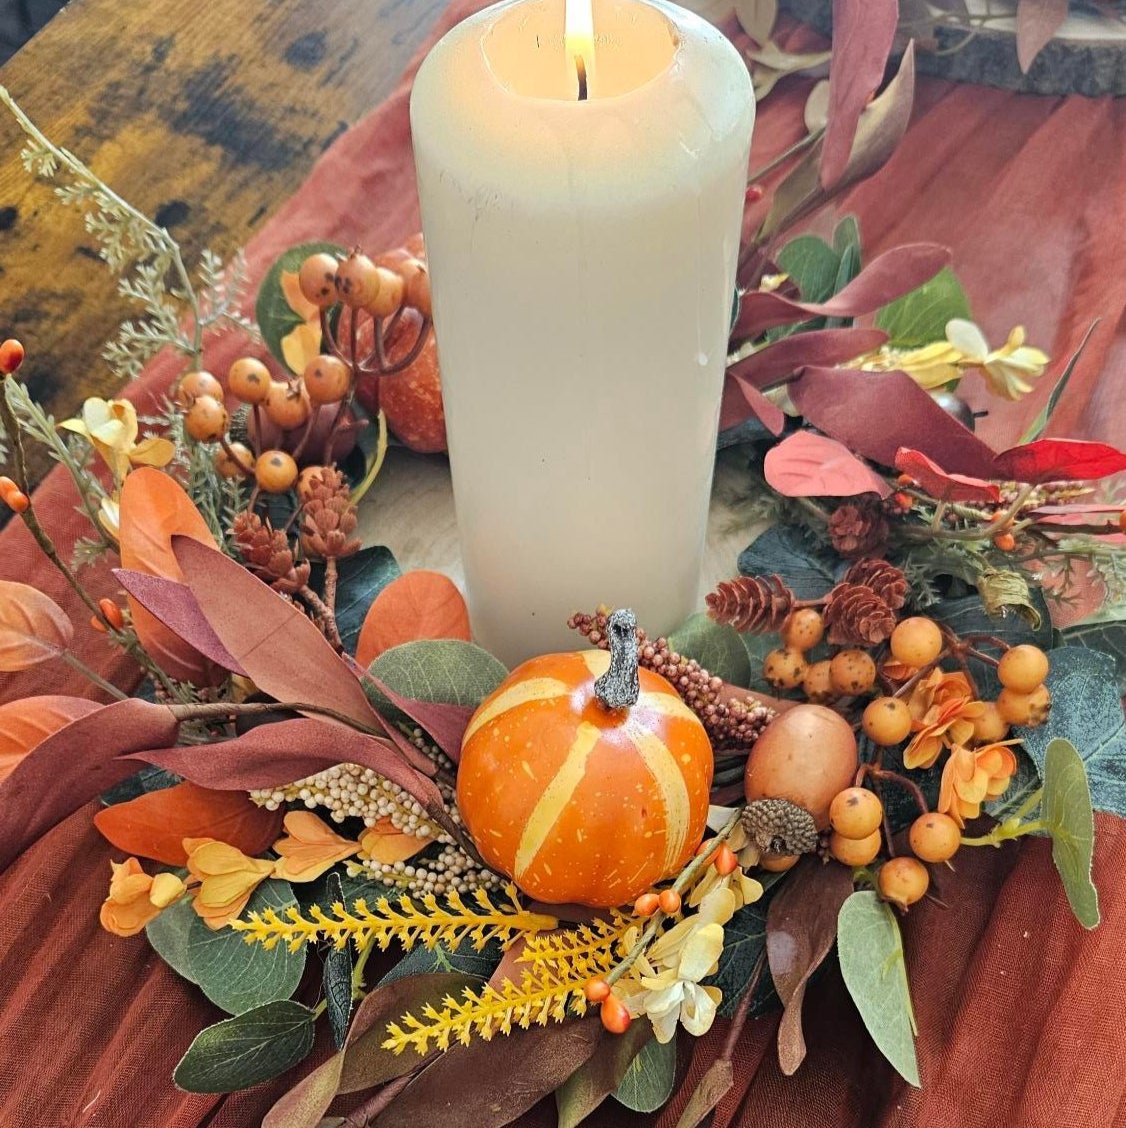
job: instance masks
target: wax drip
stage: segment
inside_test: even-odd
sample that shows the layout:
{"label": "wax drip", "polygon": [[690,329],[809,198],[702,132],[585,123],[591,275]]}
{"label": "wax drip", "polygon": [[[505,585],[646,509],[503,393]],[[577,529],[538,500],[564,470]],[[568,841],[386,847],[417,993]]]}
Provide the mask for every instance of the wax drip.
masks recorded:
{"label": "wax drip", "polygon": [[608,670],[596,680],[594,686],[595,695],[604,707],[613,710],[628,708],[636,704],[640,695],[638,667],[637,628],[636,616],[631,609],[618,609],[608,619],[608,629],[611,659]]}

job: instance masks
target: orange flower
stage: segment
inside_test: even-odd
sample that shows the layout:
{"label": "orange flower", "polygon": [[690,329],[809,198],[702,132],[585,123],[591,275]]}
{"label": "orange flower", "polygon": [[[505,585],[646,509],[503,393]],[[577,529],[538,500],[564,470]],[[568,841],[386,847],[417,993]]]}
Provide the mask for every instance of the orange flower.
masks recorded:
{"label": "orange flower", "polygon": [[100,910],[100,922],[105,930],[120,936],[131,936],[139,932],[165,908],[181,897],[185,891],[185,885],[179,877],[171,873],[161,873],[154,877],[144,872],[136,857],[129,857],[121,864],[111,863],[112,874],[108,895]]}
{"label": "orange flower", "polygon": [[972,750],[959,745],[954,746],[943,770],[937,810],[950,816],[959,826],[964,827],[966,819],[973,819],[981,815],[981,805],[985,800],[999,797],[1007,788],[1017,768],[1017,759],[1010,746],[1019,741],[1008,741],[984,745]]}
{"label": "orange flower", "polygon": [[912,727],[916,734],[904,750],[904,766],[909,769],[932,767],[943,748],[966,744],[973,736],[973,720],[984,712],[985,704],[974,699],[968,680],[963,673],[947,673],[936,668],[913,689],[907,704],[912,716]]}
{"label": "orange flower", "polygon": [[278,840],[273,849],[282,856],[274,863],[273,875],[278,878],[298,882],[311,881],[322,875],[334,864],[358,852],[359,843],[346,839],[332,831],[323,820],[308,811],[292,811],[285,816],[283,826],[289,836]]}
{"label": "orange flower", "polygon": [[255,888],[273,872],[273,862],[249,857],[234,847],[210,838],[184,838],[183,844],[187,857],[187,866],[192,876],[200,883],[195,892],[193,907],[209,928],[217,930],[241,914]]}
{"label": "orange flower", "polygon": [[432,839],[408,834],[400,831],[394,826],[390,816],[384,816],[378,820],[361,836],[360,845],[361,857],[383,864],[392,865],[400,861],[406,861],[429,845]]}

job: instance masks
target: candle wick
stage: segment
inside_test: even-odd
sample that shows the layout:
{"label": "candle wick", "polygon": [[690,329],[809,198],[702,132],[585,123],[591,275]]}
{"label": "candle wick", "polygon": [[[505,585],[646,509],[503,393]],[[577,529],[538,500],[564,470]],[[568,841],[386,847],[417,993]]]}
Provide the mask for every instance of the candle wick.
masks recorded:
{"label": "candle wick", "polygon": [[576,55],[575,59],[578,81],[578,101],[586,101],[588,97],[588,89],[586,68],[584,58],[580,55]]}

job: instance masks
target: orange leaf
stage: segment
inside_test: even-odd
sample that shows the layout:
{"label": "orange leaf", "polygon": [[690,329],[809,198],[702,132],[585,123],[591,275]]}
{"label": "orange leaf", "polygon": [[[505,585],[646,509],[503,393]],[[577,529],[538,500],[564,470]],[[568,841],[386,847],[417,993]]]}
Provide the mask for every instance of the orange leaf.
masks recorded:
{"label": "orange leaf", "polygon": [[73,625],[63,609],[49,597],[29,585],[11,581],[0,581],[0,670],[7,672],[19,671],[53,658],[66,651],[73,636]]}
{"label": "orange leaf", "polygon": [[392,865],[400,861],[406,861],[427,847],[432,840],[403,833],[395,828],[389,816],[384,816],[364,832],[361,838],[361,849],[368,858],[381,864]]}
{"label": "orange leaf", "polygon": [[104,808],[93,817],[96,827],[113,845],[128,853],[173,865],[184,865],[187,857],[182,844],[183,838],[212,838],[232,846],[248,855],[258,854],[272,845],[280,829],[284,812],[267,810],[254,804],[244,791],[212,790],[190,782],[184,782],[170,788],[149,792],[127,802]]}
{"label": "orange leaf", "polygon": [[418,570],[405,573],[388,584],[378,595],[368,610],[357,644],[357,661],[365,667],[386,650],[403,643],[419,640],[453,639],[469,641],[471,637],[468,611],[462,595],[448,577],[434,571]]}
{"label": "orange leaf", "polygon": [[57,695],[30,697],[0,705],[0,781],[6,778],[23,758],[46,738],[73,721],[102,707],[96,702],[81,698]]}
{"label": "orange leaf", "polygon": [[[182,572],[172,551],[171,540],[174,535],[184,535],[211,548],[218,547],[206,522],[182,487],[166,473],[150,467],[140,467],[128,475],[122,488],[120,502],[120,559],[124,568],[176,581],[182,581]],[[202,655],[158,620],[132,597],[127,597],[134,627],[142,644],[156,662],[172,677],[199,685],[215,684],[217,671]]]}

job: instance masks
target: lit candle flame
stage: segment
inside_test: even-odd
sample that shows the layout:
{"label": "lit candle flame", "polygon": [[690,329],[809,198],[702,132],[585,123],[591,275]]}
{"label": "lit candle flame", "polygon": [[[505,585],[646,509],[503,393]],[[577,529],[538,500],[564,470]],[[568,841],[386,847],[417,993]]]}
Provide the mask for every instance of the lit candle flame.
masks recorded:
{"label": "lit candle flame", "polygon": [[579,99],[584,100],[588,95],[590,80],[594,67],[594,38],[592,0],[565,0],[565,47],[568,57],[574,60],[578,81]]}

